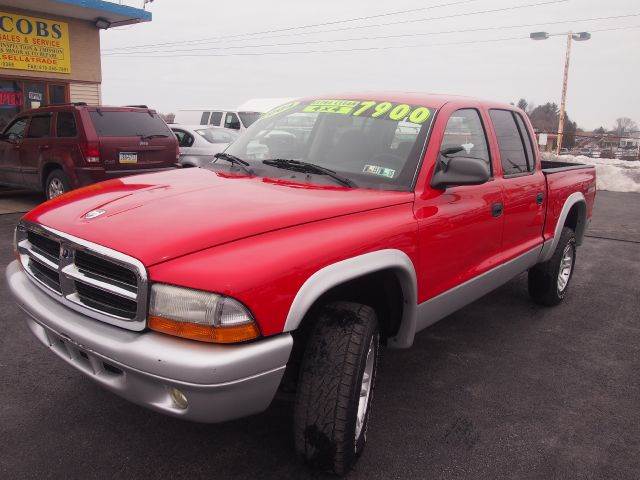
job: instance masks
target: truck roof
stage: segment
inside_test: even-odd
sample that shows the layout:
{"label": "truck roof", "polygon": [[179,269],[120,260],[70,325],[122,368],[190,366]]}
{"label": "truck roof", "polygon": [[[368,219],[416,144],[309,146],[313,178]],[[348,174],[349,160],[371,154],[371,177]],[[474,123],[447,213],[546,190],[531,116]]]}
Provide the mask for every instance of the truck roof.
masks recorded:
{"label": "truck roof", "polygon": [[420,92],[377,91],[370,92],[350,92],[339,94],[316,95],[304,97],[304,101],[319,98],[352,99],[369,99],[375,101],[387,101],[417,105],[422,105],[438,109],[448,103],[477,103],[494,108],[501,108],[513,110],[518,109],[510,104],[497,102],[466,96]]}

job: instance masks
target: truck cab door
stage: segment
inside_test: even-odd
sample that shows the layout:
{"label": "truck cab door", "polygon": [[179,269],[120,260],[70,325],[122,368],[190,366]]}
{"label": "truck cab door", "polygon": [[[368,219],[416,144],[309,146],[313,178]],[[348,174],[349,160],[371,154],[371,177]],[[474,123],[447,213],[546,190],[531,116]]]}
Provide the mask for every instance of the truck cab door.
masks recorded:
{"label": "truck cab door", "polygon": [[504,191],[504,228],[502,249],[505,261],[509,260],[541,246],[545,215],[546,180],[540,168],[531,134],[525,120],[519,112],[492,108],[489,112],[498,147],[502,173],[500,180]]}
{"label": "truck cab door", "polygon": [[454,186],[441,189],[430,188],[429,184],[436,169],[435,163],[443,149],[461,149],[453,155],[472,157],[485,161],[493,173],[495,164],[490,151],[485,125],[487,121],[478,105],[458,109],[445,105],[438,113],[423,168],[428,170],[423,192],[416,191],[415,214],[418,222],[419,264],[417,271],[419,290],[419,302],[423,302],[447,291],[481,274],[496,265],[502,241],[503,217],[499,207],[503,201],[502,185],[493,177],[481,185]]}
{"label": "truck cab door", "polygon": [[0,182],[17,186],[22,186],[20,158],[20,153],[28,121],[28,117],[21,117],[14,120],[4,131],[4,137],[0,141]]}
{"label": "truck cab door", "polygon": [[20,153],[20,162],[22,182],[23,184],[32,188],[40,188],[40,174],[41,168],[47,161],[51,147],[51,131],[52,117],[51,113],[32,116],[24,139],[21,146]]}

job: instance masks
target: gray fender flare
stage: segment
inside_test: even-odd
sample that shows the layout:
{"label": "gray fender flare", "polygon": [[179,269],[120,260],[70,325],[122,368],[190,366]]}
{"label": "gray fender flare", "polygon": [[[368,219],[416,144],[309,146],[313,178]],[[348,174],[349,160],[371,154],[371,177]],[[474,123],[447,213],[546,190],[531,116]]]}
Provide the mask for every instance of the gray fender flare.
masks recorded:
{"label": "gray fender flare", "polygon": [[559,242],[562,230],[565,225],[569,213],[574,205],[580,205],[578,224],[576,230],[576,241],[579,246],[582,243],[587,226],[586,209],[586,201],[584,195],[580,192],[576,192],[569,195],[564,204],[556,225],[553,238],[545,243],[540,254],[539,262],[545,262],[551,258]]}
{"label": "gray fender flare", "polygon": [[416,327],[417,295],[417,283],[415,270],[412,260],[403,252],[396,249],[386,249],[368,253],[347,259],[324,267],[313,274],[306,280],[297,293],[289,310],[283,332],[294,331],[316,300],[323,294],[332,288],[345,282],[379,270],[393,269],[400,283],[402,289],[404,302],[402,319],[400,329],[396,336],[389,340],[389,345],[398,348],[407,348],[412,345]]}

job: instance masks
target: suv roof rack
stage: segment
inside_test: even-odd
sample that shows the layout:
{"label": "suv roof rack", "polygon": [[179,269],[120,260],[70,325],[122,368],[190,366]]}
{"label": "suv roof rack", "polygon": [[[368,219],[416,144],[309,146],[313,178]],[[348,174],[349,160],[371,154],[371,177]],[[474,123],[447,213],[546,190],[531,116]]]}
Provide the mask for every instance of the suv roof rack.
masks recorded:
{"label": "suv roof rack", "polygon": [[53,103],[44,104],[44,103],[39,106],[39,108],[49,107],[62,106],[66,106],[70,105],[75,106],[87,106],[87,102],[64,102],[62,103]]}
{"label": "suv roof rack", "polygon": [[141,104],[139,105],[126,105],[126,107],[138,108],[142,108],[146,109],[150,108],[146,105]]}

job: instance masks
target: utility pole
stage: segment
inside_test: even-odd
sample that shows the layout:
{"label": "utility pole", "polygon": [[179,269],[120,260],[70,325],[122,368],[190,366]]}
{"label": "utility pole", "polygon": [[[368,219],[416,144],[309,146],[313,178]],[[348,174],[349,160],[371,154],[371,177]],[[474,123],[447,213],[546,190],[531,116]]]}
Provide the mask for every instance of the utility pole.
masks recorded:
{"label": "utility pole", "polygon": [[567,41],[566,54],[563,78],[562,93],[559,116],[558,132],[556,152],[559,156],[562,146],[565,120],[566,116],[566,98],[568,86],[568,79],[570,63],[571,49],[573,40],[580,41],[586,41],[591,38],[591,34],[587,32],[574,33],[570,31],[565,34],[550,34],[546,32],[535,32],[530,34],[530,38],[533,40],[545,40],[552,36],[563,35],[567,35]]}
{"label": "utility pole", "polygon": [[556,154],[559,155],[561,151],[564,131],[566,99],[567,92],[570,61],[571,49],[573,37],[573,33],[569,32],[567,35],[567,42],[565,63],[560,107],[559,118],[557,142]]}

